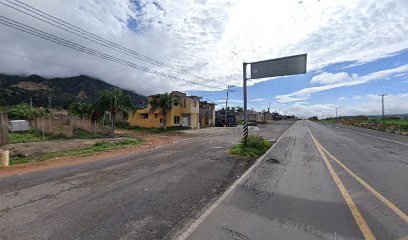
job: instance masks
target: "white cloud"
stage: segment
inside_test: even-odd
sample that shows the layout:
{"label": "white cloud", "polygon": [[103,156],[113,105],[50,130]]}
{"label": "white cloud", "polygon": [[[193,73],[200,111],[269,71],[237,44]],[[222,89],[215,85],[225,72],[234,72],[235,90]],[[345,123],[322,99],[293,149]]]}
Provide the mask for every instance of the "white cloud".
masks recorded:
{"label": "white cloud", "polygon": [[359,78],[357,74],[353,74],[351,77],[347,72],[331,73],[324,72],[320,74],[315,76],[311,79],[310,83],[315,84],[324,85],[338,83],[349,81],[353,79]]}
{"label": "white cloud", "polygon": [[[365,101],[361,104],[345,106],[339,106],[332,104],[318,104],[310,105],[294,104],[285,109],[289,112],[298,116],[308,117],[315,116],[322,117],[324,114],[324,117],[335,117],[335,108],[337,107],[338,116],[364,115],[381,115],[381,97],[373,94],[362,97]],[[408,99],[408,92],[403,94],[389,94],[385,99],[385,110],[386,114],[395,114],[408,113],[408,102],[405,100]]]}
{"label": "white cloud", "polygon": [[[229,99],[228,102],[231,103],[243,103],[243,100],[239,100]],[[226,101],[226,99],[221,99],[219,100],[214,100],[214,102],[219,103],[225,103]]]}
{"label": "white cloud", "polygon": [[302,101],[310,98],[313,93],[315,93],[332,89],[357,85],[380,79],[383,79],[401,73],[408,71],[408,64],[394,68],[383,70],[371,73],[354,79],[350,81],[336,83],[325,85],[313,87],[305,88],[286,95],[279,95],[275,97],[278,102],[291,102]]}
{"label": "white cloud", "polygon": [[264,99],[261,98],[257,99],[249,100],[253,102],[264,101]]}
{"label": "white cloud", "polygon": [[363,98],[362,97],[358,95],[357,96],[353,96],[354,101],[355,100],[359,100]]}
{"label": "white cloud", "polygon": [[343,97],[340,97],[336,100],[342,101],[346,100],[346,98],[342,96]]}
{"label": "white cloud", "polygon": [[[408,17],[404,17],[408,11],[408,1],[387,0],[383,1],[369,0],[292,1],[246,0],[210,0],[204,1],[174,0],[140,0],[140,8],[136,7],[133,0],[112,1],[108,0],[71,1],[55,0],[22,0],[38,8],[96,34],[161,61],[189,71],[194,74],[213,81],[192,79],[196,82],[208,84],[216,88],[224,87],[228,84],[241,84],[242,72],[242,60],[253,61],[301,53],[308,53],[308,70],[316,70],[333,63],[349,61],[359,64],[390,56],[407,48]],[[12,74],[40,74],[47,77],[87,74],[128,89],[147,94],[167,91],[175,89],[184,90],[215,90],[176,80],[171,80],[145,73],[80,53],[16,31],[0,25],[0,50],[6,50],[26,56],[54,62],[70,68],[65,68],[24,59],[0,53],[0,72]],[[159,71],[175,74],[97,45],[17,12],[4,6],[0,6],[2,15],[12,18],[73,41]],[[137,33],[130,30],[126,25],[130,19],[135,19],[133,26]],[[317,81],[316,84],[344,83],[339,80],[333,82]],[[300,101],[306,97],[295,97]],[[344,82],[351,81],[343,78]]]}

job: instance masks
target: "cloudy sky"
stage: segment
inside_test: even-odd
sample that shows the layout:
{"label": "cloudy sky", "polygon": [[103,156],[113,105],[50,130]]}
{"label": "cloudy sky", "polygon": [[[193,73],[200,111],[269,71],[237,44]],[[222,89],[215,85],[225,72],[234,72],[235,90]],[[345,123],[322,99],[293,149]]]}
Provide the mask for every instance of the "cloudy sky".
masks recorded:
{"label": "cloudy sky", "polygon": [[[225,89],[227,85],[238,85],[231,94],[231,105],[242,105],[242,61],[249,62],[298,54],[308,53],[307,74],[269,79],[249,80],[249,107],[260,110],[268,108],[302,116],[333,116],[337,106],[339,115],[380,114],[381,100],[377,93],[386,93],[386,112],[391,114],[408,112],[408,1],[404,0],[280,0],[164,0],[160,1],[140,0],[29,0],[0,0],[0,72],[10,74],[38,74],[45,77],[68,76],[84,74],[99,78],[109,83],[143,94],[160,93],[173,90],[182,90],[221,104],[225,103]],[[15,25],[32,33],[32,27],[47,34],[46,38],[59,42],[66,41],[63,46],[32,35],[10,28]],[[72,25],[61,27],[51,16],[57,17]],[[105,39],[102,45],[96,43],[94,36]],[[112,43],[116,43],[122,50],[112,49]],[[74,29],[70,26],[76,26],[88,32]],[[94,56],[96,51],[99,56],[103,55],[105,59]],[[75,49],[67,48],[75,44]]]}

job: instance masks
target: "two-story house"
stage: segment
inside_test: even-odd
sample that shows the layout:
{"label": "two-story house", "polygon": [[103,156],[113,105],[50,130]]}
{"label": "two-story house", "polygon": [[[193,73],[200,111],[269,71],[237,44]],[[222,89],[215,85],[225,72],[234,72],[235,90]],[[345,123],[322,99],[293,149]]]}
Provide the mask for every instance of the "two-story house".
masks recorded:
{"label": "two-story house", "polygon": [[[173,100],[175,100],[171,109],[167,113],[166,119],[166,123],[167,127],[181,126],[185,127],[189,127],[193,129],[198,128],[199,126],[200,97],[196,96],[187,96],[187,94],[178,91],[174,91],[170,93]],[[148,107],[137,111],[133,115],[129,115],[128,122],[130,126],[148,128],[159,128],[163,126],[164,115],[159,108],[158,110],[152,111],[150,103],[155,95],[150,95],[152,96],[148,96]]]}

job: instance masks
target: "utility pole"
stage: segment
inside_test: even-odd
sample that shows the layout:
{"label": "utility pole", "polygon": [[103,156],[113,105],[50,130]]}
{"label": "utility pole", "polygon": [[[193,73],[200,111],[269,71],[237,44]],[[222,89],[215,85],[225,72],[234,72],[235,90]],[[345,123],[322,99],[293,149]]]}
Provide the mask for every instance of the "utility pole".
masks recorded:
{"label": "utility pole", "polygon": [[384,93],[382,94],[378,94],[378,96],[381,96],[382,100],[382,120],[384,121],[385,120],[385,116],[384,103],[384,96],[386,96],[388,95]]}
{"label": "utility pole", "polygon": [[236,91],[231,89],[232,88],[236,86],[234,85],[228,85],[227,88],[226,104],[225,109],[225,125],[228,126],[227,120],[228,110],[227,111],[228,105],[228,100],[230,90],[232,92]]}
{"label": "utility pole", "polygon": [[48,96],[48,108],[51,109],[52,109],[52,96]]}
{"label": "utility pole", "polygon": [[30,109],[32,109],[33,105],[32,96],[30,96]]}
{"label": "utility pole", "polygon": [[335,110],[336,116],[335,114],[336,118],[338,118],[338,111],[337,113],[338,108],[336,107],[335,106]]}

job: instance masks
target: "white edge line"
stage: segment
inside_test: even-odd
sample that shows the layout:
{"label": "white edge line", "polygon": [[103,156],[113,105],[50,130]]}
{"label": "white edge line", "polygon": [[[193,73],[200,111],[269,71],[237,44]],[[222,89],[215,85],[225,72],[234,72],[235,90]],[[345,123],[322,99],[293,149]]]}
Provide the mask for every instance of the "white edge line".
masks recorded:
{"label": "white edge line", "polygon": [[335,128],[341,129],[347,131],[351,132],[356,133],[367,136],[378,139],[389,142],[399,144],[405,146],[407,146],[408,148],[408,144],[403,143],[398,141],[391,140],[383,138],[368,134],[359,132],[358,131],[354,131],[343,127],[335,126],[328,124],[328,126]]}
{"label": "white edge line", "polygon": [[184,231],[175,239],[178,240],[186,240],[194,231],[211,213],[240,183],[258,166],[260,165],[263,160],[266,156],[268,154],[271,152],[281,139],[293,126],[296,122],[295,122],[283,133],[269,150],[263,155],[237,180],[223,193],[219,199],[218,199],[210,206]]}

